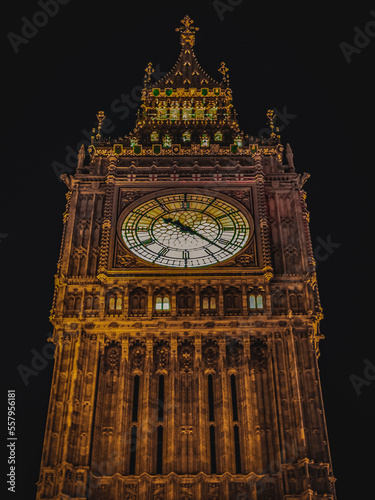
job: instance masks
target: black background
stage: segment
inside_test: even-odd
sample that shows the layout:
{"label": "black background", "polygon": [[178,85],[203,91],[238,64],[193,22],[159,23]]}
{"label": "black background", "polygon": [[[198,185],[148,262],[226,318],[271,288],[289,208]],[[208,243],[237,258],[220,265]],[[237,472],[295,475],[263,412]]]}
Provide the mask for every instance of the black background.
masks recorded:
{"label": "black background", "polygon": [[[370,11],[373,6],[358,2],[325,7],[303,2],[296,7],[260,2],[238,1],[220,17],[214,2],[123,2],[108,0],[104,2],[73,1],[59,7],[59,12],[15,53],[7,37],[9,32],[21,35],[23,16],[30,20],[41,7],[35,2],[15,2],[7,7],[7,15],[3,18],[2,103],[0,111],[3,126],[0,171],[2,183],[0,235],[2,330],[3,403],[6,398],[6,389],[14,388],[17,392],[17,493],[8,497],[25,500],[35,498],[53,363],[49,361],[24,383],[19,373],[20,364],[31,369],[35,352],[41,353],[53,329],[48,321],[60,244],[66,188],[50,165],[55,161],[66,165],[67,146],[77,152],[77,145],[96,123],[96,111],[103,110],[116,126],[113,136],[121,136],[133,128],[135,115],[133,110],[125,120],[111,110],[114,101],[142,83],[145,68],[150,60],[164,72],[172,68],[180,52],[179,35],[174,31],[185,14],[189,14],[200,29],[197,35],[195,51],[200,64],[215,80],[222,77],[217,71],[222,60],[230,68],[230,80],[241,129],[255,137],[266,124],[266,110],[273,107],[294,116],[282,130],[282,142],[291,144],[297,171],[312,174],[305,187],[308,194],[313,247],[324,260],[318,261],[318,279],[325,318],[321,325],[324,336],[319,361],[333,464],[339,500],[371,498],[374,451],[374,381],[362,387],[358,396],[349,377],[353,374],[363,377],[365,358],[375,362],[372,346],[373,326],[370,320],[373,293],[372,278],[371,220],[374,159],[373,118],[375,36],[347,61],[340,47],[342,41],[353,45],[355,25],[363,29],[370,20],[375,20]],[[321,241],[336,243],[327,253],[321,245]],[[6,493],[6,464],[1,481]],[[6,432],[6,411],[0,420]]]}

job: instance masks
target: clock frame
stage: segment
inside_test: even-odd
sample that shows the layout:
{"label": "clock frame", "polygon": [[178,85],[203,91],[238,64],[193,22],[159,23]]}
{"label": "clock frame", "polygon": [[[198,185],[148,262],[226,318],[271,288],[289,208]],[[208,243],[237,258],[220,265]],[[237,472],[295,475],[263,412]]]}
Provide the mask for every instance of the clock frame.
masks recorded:
{"label": "clock frame", "polygon": [[239,255],[248,245],[253,238],[254,230],[253,218],[243,205],[229,196],[213,191],[194,189],[160,191],[156,197],[154,193],[145,196],[130,204],[120,216],[118,223],[118,236],[121,243],[130,254],[152,265],[159,267],[193,269],[222,264]]}

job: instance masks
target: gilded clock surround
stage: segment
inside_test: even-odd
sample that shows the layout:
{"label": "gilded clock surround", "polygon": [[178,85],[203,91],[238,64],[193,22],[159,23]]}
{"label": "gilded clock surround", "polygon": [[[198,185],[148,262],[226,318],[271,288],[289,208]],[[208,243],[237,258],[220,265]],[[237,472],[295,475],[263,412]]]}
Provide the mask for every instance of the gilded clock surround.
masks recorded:
{"label": "gilded clock surround", "polygon": [[[141,257],[143,252],[133,252],[131,248],[125,243],[123,231],[124,225],[134,211],[138,212],[142,206],[151,200],[164,200],[174,195],[188,196],[190,201],[190,197],[201,197],[209,206],[206,205],[204,212],[207,214],[211,208],[212,213],[210,217],[214,222],[214,215],[215,200],[224,205],[220,209],[216,208],[217,216],[228,224],[241,224],[241,220],[246,227],[246,232],[245,236],[236,234],[235,225],[232,232],[228,231],[225,234],[222,227],[217,224],[217,230],[211,233],[217,235],[213,237],[213,251],[215,251],[215,246],[218,245],[217,241],[222,241],[227,235],[231,235],[233,239],[236,235],[237,239],[230,245],[229,241],[223,241],[218,248],[223,248],[225,252],[221,252],[221,259],[213,258],[208,262],[200,264],[192,261],[194,255],[190,255],[187,263],[181,266],[169,265],[167,261],[162,258],[153,261],[151,256],[149,261],[157,266],[163,265],[169,267],[183,267],[186,269],[193,269],[199,267],[204,267],[221,264],[225,265],[225,261],[232,260],[240,253],[244,252],[249,245],[253,236],[253,222],[252,217],[246,208],[235,200],[229,197],[211,190],[187,189],[179,190],[168,190],[158,193],[156,198],[154,193],[148,196],[145,196],[128,206],[120,216],[119,218],[117,234],[118,240],[124,243],[124,248],[143,260],[148,260]],[[236,221],[230,220],[231,215],[224,217],[225,213],[224,209],[230,209],[230,207],[237,212],[231,217],[235,217]],[[189,212],[179,209],[182,217],[186,217]],[[147,236],[144,236],[144,240],[149,241],[151,234],[149,229]],[[158,209],[158,215],[159,219],[166,216]],[[196,245],[197,248],[204,247],[206,242],[203,240],[203,245]],[[183,249],[183,243],[178,243],[182,251]],[[185,230],[189,235],[188,225]],[[181,256],[176,256],[176,258],[184,258]],[[224,247],[229,243],[229,248]],[[169,225],[174,224],[170,220]],[[162,254],[166,257],[169,254]]]}
{"label": "gilded clock surround", "polygon": [[[54,328],[55,362],[37,495],[38,500],[206,499],[297,500],[336,500],[318,366],[321,311],[309,226],[309,215],[303,186],[309,175],[296,173],[292,149],[286,144],[285,157],[272,109],[266,112],[271,136],[265,139],[250,137],[240,129],[232,101],[228,68],[223,62],[220,67],[221,80],[214,80],[200,67],[193,50],[198,29],[187,15],[178,30],[182,50],[172,71],[155,83],[151,62],[146,68],[140,110],[133,132],[115,141],[105,137],[102,131],[104,112],[99,112],[87,158],[82,146],[75,175],[62,177],[68,188],[61,249],[57,269],[51,319]],[[250,237],[245,247],[225,261],[201,268],[171,268],[146,262],[129,251],[122,241],[121,228],[125,217],[139,204],[172,192],[203,193],[224,200],[246,214],[250,225]],[[180,221],[173,226],[188,232],[190,226]]]}

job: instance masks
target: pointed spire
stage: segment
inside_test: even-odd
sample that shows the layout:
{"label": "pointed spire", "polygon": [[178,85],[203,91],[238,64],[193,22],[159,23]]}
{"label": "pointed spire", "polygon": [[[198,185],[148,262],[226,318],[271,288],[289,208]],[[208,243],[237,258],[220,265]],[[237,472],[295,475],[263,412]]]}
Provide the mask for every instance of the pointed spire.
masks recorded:
{"label": "pointed spire", "polygon": [[177,32],[180,32],[180,42],[183,49],[190,49],[194,46],[195,42],[195,33],[200,29],[197,27],[191,26],[194,22],[188,15],[184,15],[186,16],[181,20],[182,26],[176,29]]}

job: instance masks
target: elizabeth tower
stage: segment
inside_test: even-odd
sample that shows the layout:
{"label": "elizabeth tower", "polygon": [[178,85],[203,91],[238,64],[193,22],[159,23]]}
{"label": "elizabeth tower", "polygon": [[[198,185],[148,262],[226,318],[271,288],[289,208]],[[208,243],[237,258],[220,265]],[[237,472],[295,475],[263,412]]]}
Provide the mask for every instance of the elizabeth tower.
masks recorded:
{"label": "elizabeth tower", "polygon": [[186,15],[178,29],[182,49],[174,68],[156,81],[151,63],[146,67],[142,100],[133,132],[117,141],[104,136],[105,114],[100,111],[87,156],[82,146],[75,175],[62,175],[68,192],[51,320],[54,326],[55,362],[37,498],[61,500],[186,499],[291,500],[336,499],[318,369],[321,311],[303,185],[309,174],[296,173],[290,146],[285,147],[285,162],[273,111],[267,111],[270,134],[265,140],[243,134],[235,117],[227,67],[222,62],[218,81],[210,77],[200,66],[193,51],[197,29]]}

